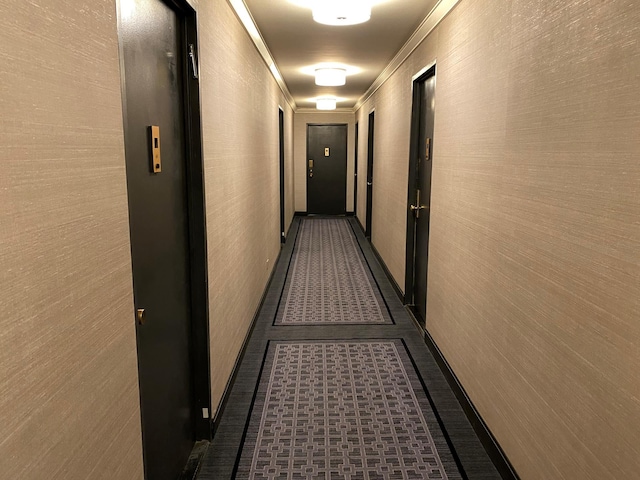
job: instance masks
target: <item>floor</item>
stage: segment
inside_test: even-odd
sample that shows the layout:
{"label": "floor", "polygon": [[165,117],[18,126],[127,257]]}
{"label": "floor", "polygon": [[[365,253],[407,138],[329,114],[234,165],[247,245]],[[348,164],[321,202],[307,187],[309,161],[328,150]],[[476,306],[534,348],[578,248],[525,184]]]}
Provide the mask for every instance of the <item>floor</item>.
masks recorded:
{"label": "floor", "polygon": [[[253,479],[310,479],[341,480],[446,478],[451,479],[497,479],[501,478],[482,446],[423,340],[422,335],[405,309],[377,260],[357,221],[351,216],[333,222],[315,218],[295,217],[239,365],[213,439],[203,459],[197,480]],[[305,318],[319,318],[295,303],[297,298],[324,311],[329,323],[304,323]],[[318,230],[320,225],[333,240],[324,247],[308,236],[311,228]],[[348,305],[359,302],[364,304],[351,306],[355,323],[349,323]],[[362,292],[366,301],[354,300],[351,283],[355,292]],[[309,248],[315,256],[313,260],[304,260]],[[378,323],[362,323],[363,315]],[[309,281],[322,284],[309,288]]]}

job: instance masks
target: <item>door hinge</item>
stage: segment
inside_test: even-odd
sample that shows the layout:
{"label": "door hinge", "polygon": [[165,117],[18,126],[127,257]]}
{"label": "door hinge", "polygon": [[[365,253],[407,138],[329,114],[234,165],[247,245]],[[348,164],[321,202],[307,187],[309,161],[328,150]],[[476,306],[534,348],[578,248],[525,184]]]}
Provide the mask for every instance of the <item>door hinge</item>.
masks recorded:
{"label": "door hinge", "polygon": [[194,79],[198,79],[199,77],[197,64],[195,52],[195,48],[193,44],[189,44],[189,50],[188,54],[192,68],[193,77]]}

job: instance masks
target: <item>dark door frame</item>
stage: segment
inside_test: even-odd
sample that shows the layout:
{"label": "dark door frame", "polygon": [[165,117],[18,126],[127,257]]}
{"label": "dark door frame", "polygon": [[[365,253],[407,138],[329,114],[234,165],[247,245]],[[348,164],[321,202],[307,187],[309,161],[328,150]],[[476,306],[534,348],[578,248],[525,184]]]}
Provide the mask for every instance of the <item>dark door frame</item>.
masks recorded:
{"label": "dark door frame", "polygon": [[372,224],[372,208],[373,186],[373,174],[374,152],[375,115],[375,108],[368,114],[368,133],[367,168],[366,185],[367,189],[366,214],[365,237],[371,239],[372,233],[371,222]]}
{"label": "dark door frame", "polygon": [[406,253],[405,288],[404,301],[405,305],[413,305],[415,250],[415,226],[414,215],[410,207],[415,200],[416,196],[418,172],[417,169],[417,159],[419,154],[421,93],[419,84],[436,74],[436,66],[434,62],[415,77],[412,83],[412,103],[410,145],[409,173],[408,177],[407,216]]}
{"label": "dark door frame", "polygon": [[353,209],[353,213],[357,218],[357,199],[358,177],[358,154],[359,128],[359,124],[357,121],[355,124],[355,140],[354,163],[354,198]]}
{"label": "dark door frame", "polygon": [[284,110],[279,106],[279,168],[280,190],[280,238],[281,244],[284,244],[286,239],[285,232],[285,163],[284,140]]}
{"label": "dark door frame", "polygon": [[[190,348],[192,383],[191,389],[194,418],[193,432],[195,436],[194,440],[210,440],[212,431],[211,409],[209,318],[206,208],[200,103],[197,22],[196,12],[186,0],[160,0],[174,8],[182,25],[181,32],[183,46],[186,50],[183,57],[182,68],[184,89],[183,93],[186,160],[185,170],[187,186],[186,190],[189,239],[191,330],[191,343]],[[124,129],[128,129],[127,114],[126,84],[122,43],[123,41],[120,15],[118,15],[118,29]],[[191,44],[194,49],[194,57],[191,61],[188,49]],[[135,321],[135,312],[132,312],[132,321]],[[118,0],[118,12],[122,11]]]}
{"label": "dark door frame", "polygon": [[[316,126],[342,126],[347,128],[347,144],[345,150],[346,159],[345,166],[348,164],[348,123],[306,123],[306,153],[305,164],[306,186],[306,190],[307,210],[308,212],[309,178],[309,168],[308,164],[309,154],[309,127]],[[345,193],[345,200],[344,211],[346,214],[346,190]],[[347,177],[347,172],[345,169],[345,180]]]}

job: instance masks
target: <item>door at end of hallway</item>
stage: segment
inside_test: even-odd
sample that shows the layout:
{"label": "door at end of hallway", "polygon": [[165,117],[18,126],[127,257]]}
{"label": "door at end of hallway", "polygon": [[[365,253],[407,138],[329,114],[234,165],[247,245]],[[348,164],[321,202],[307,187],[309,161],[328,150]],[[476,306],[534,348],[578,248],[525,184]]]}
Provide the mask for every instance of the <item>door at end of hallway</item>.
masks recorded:
{"label": "door at end of hallway", "polygon": [[307,214],[319,214],[338,215],[346,213],[347,163],[347,146],[348,124],[308,124],[307,129]]}

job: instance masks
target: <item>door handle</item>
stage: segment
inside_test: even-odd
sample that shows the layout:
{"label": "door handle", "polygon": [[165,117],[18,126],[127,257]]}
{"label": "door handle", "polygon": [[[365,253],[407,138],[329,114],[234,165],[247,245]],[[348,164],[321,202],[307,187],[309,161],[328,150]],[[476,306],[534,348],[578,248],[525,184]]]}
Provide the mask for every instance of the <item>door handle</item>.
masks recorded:
{"label": "door handle", "polygon": [[372,186],[372,182],[367,182],[367,186]]}
{"label": "door handle", "polygon": [[140,325],[144,325],[146,321],[145,309],[143,308],[138,308],[136,312],[136,316],[138,324]]}
{"label": "door handle", "polygon": [[412,204],[410,206],[411,211],[413,211],[416,218],[419,218],[420,214],[420,211],[424,209],[428,210],[429,207],[425,205],[421,205],[417,206]]}

